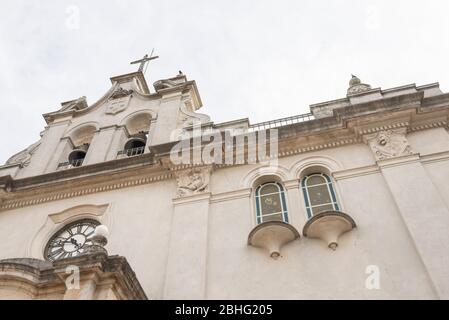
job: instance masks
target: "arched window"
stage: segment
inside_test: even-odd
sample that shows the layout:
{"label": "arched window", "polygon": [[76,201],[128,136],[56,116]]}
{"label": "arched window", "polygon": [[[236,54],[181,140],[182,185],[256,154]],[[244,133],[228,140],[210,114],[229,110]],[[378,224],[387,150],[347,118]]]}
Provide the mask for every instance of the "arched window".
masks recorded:
{"label": "arched window", "polygon": [[256,216],[258,224],[269,221],[279,221],[288,222],[288,215],[285,197],[284,190],[283,186],[279,183],[275,182],[269,182],[258,186],[256,190],[255,196],[256,206]]}
{"label": "arched window", "polygon": [[324,211],[333,211],[331,210],[339,211],[339,206],[337,202],[336,195],[330,177],[325,174],[321,173],[314,173],[316,174],[311,174],[303,178],[302,183],[302,188],[308,217],[311,218],[312,216]]}
{"label": "arched window", "polygon": [[118,156],[123,155],[125,155],[129,157],[139,155],[144,153],[146,143],[147,139],[147,132],[142,131],[137,134],[133,135],[126,143],[124,147],[124,150],[119,151],[117,154]]}
{"label": "arched window", "polygon": [[89,146],[87,143],[73,149],[70,153],[68,157],[68,164],[73,167],[78,167],[82,165],[87,153]]}

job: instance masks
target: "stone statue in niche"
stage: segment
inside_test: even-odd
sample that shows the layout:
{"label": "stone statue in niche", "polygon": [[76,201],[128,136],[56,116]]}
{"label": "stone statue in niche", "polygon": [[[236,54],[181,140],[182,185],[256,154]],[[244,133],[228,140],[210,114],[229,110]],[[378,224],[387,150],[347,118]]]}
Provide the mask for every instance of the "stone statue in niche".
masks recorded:
{"label": "stone statue in niche", "polygon": [[405,136],[405,133],[395,132],[391,130],[385,131],[380,131],[374,138],[370,140],[369,144],[374,153],[377,160],[382,160],[412,154],[411,148]]}
{"label": "stone statue in niche", "polygon": [[120,87],[114,91],[109,98],[108,105],[105,112],[106,114],[110,114],[114,115],[125,110],[128,107],[130,98],[131,98],[133,91],[134,90],[126,90]]}
{"label": "stone statue in niche", "polygon": [[182,197],[202,193],[208,191],[209,183],[209,178],[210,174],[209,169],[204,168],[200,169],[194,169],[190,170],[182,171],[176,174],[177,178],[177,196]]}

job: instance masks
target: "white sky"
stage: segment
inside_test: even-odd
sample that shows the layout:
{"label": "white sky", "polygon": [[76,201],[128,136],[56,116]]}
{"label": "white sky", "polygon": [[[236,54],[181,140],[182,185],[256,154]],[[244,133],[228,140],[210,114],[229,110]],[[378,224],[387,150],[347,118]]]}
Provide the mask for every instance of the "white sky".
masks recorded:
{"label": "white sky", "polygon": [[[90,105],[101,97],[110,87],[109,77],[137,70],[128,63],[141,57],[155,47],[160,59],[153,61],[146,75],[150,86],[156,80],[176,75],[179,69],[197,82],[204,105],[200,112],[209,114],[216,123],[246,117],[253,123],[308,112],[310,104],[344,97],[351,72],[374,87],[388,88],[412,83],[423,84],[439,82],[444,92],[449,90],[449,74],[446,69],[449,56],[449,1],[348,1],[261,1],[223,1],[157,1],[149,0],[65,1],[61,0],[21,1],[3,1],[0,13],[0,165],[10,156],[38,140],[45,123],[41,114],[59,109],[60,103],[86,95]],[[77,29],[76,14],[79,10],[79,24]]]}

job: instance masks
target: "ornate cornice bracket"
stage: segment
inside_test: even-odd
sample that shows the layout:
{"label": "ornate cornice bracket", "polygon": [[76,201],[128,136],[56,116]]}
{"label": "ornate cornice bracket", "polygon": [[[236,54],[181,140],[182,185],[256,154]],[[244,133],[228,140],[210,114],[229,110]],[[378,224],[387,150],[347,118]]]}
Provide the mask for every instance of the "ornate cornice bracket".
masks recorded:
{"label": "ornate cornice bracket", "polygon": [[180,198],[209,192],[209,185],[212,166],[206,167],[199,167],[186,170],[178,171],[174,172],[176,179],[177,184],[177,188],[176,197]]}
{"label": "ornate cornice bracket", "polygon": [[413,154],[412,149],[406,137],[407,129],[406,127],[395,129],[389,129],[378,131],[374,133],[363,135],[363,141],[369,146],[373,153],[377,161],[400,157],[404,156],[408,156]]}
{"label": "ornate cornice bracket", "polygon": [[122,87],[119,87],[115,89],[111,95],[110,95],[108,100],[113,100],[126,97],[132,94],[133,92],[134,91],[130,89],[130,90],[123,89]]}

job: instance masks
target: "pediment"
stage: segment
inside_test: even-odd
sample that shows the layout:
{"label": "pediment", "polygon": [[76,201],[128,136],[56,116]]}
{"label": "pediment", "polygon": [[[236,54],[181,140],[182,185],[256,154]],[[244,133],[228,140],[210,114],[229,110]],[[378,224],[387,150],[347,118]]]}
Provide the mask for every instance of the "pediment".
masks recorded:
{"label": "pediment", "polygon": [[125,110],[128,106],[130,101],[134,94],[139,93],[140,96],[149,96],[146,92],[146,83],[142,85],[142,81],[145,81],[141,73],[137,73],[111,78],[112,84],[111,88],[96,102],[89,106],[85,96],[77,99],[61,103],[61,108],[57,111],[42,115],[48,124],[59,118],[70,117],[75,117],[89,113],[100,108],[105,108],[105,113],[108,114],[114,115]]}

